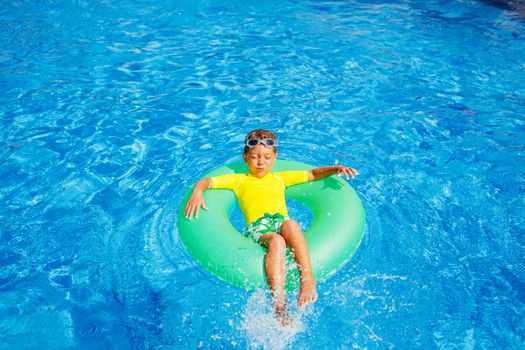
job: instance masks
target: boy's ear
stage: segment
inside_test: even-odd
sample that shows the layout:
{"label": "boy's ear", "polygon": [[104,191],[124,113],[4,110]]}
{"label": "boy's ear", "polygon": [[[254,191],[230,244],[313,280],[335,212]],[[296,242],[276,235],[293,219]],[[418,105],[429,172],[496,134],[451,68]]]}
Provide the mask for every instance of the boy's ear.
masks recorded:
{"label": "boy's ear", "polygon": [[242,159],[243,157],[244,162],[247,162],[246,155],[243,151],[242,155]]}

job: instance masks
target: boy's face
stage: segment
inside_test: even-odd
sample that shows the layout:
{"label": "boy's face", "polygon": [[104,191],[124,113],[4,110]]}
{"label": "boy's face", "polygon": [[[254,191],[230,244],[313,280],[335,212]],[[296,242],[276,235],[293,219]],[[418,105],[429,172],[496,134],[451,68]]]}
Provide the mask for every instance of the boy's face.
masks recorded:
{"label": "boy's face", "polygon": [[244,160],[247,164],[249,168],[250,173],[254,176],[259,178],[263,177],[270,172],[273,165],[277,157],[277,153],[275,153],[273,147],[269,148],[261,144],[249,149],[247,154],[243,153],[242,155]]}

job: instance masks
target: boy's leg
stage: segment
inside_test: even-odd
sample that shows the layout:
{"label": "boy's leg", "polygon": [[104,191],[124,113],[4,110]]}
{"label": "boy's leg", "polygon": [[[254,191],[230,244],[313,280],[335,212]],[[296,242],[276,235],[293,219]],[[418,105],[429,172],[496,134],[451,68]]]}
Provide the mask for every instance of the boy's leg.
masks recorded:
{"label": "boy's leg", "polygon": [[289,319],[287,311],[287,305],[285,289],[286,277],[286,240],[280,235],[272,232],[264,234],[259,240],[259,243],[267,247],[267,251],[265,257],[265,270],[267,281],[270,287],[272,295],[274,308],[277,316],[283,324],[289,324]]}
{"label": "boy's leg", "polygon": [[291,219],[283,223],[281,227],[281,234],[294,253],[294,258],[298,266],[300,277],[300,291],[298,301],[298,306],[303,306],[309,303],[315,302],[317,299],[317,293],[311,265],[309,252],[307,244],[301,229],[297,222]]}

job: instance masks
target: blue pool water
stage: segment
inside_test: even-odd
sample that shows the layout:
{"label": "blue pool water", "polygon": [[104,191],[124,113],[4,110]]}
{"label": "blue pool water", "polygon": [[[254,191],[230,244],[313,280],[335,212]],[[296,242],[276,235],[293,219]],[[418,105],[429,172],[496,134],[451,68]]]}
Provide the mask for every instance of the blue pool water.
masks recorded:
{"label": "blue pool water", "polygon": [[[220,348],[313,349],[523,349],[525,345],[525,20],[516,12],[479,1],[186,1],[3,1],[0,11],[0,349],[48,348],[53,349],[216,349]],[[302,312],[292,307],[295,326],[284,330],[274,324],[267,294],[248,292],[226,284],[203,270],[186,251],[178,238],[176,212],[186,188],[212,169],[240,158],[244,133],[258,127],[273,129],[280,138],[279,157],[319,165],[344,164],[358,168],[361,174],[352,182],[367,211],[366,237],[354,257],[336,275],[318,285],[319,302]],[[293,215],[308,227],[308,214],[292,203]]]}

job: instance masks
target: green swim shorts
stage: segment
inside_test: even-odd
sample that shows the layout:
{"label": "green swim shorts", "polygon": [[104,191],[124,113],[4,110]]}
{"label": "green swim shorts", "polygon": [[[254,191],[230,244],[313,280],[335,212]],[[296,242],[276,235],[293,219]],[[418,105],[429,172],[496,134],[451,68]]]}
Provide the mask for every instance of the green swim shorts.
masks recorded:
{"label": "green swim shorts", "polygon": [[289,219],[289,218],[282,215],[278,213],[274,214],[265,213],[264,216],[254,221],[248,225],[245,232],[245,236],[252,239],[256,242],[258,242],[261,236],[267,233],[271,232],[275,232],[280,234],[281,227],[283,223]]}

